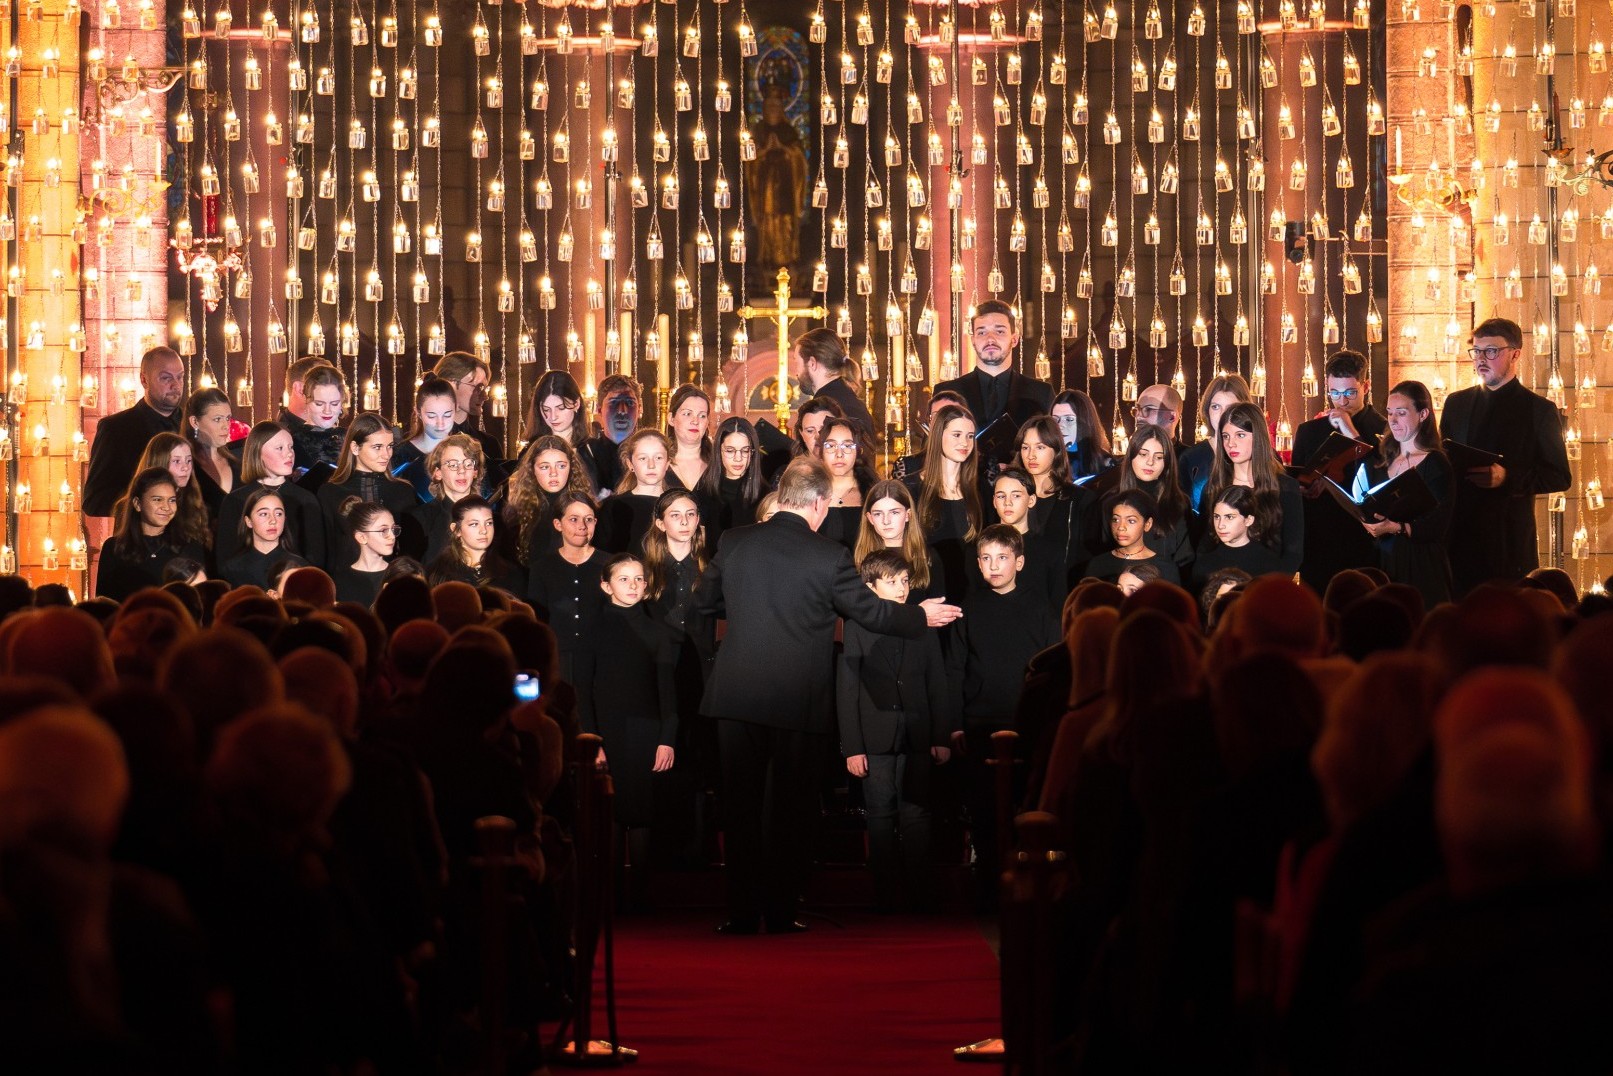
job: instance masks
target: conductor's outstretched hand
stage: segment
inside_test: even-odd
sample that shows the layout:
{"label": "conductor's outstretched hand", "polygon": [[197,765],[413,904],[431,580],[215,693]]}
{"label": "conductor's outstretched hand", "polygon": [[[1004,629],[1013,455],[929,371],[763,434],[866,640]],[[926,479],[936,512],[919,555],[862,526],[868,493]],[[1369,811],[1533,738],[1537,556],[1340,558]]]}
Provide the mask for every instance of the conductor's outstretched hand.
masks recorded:
{"label": "conductor's outstretched hand", "polygon": [[925,612],[928,627],[941,627],[951,623],[962,616],[962,610],[958,606],[947,604],[944,596],[925,600],[921,605]]}

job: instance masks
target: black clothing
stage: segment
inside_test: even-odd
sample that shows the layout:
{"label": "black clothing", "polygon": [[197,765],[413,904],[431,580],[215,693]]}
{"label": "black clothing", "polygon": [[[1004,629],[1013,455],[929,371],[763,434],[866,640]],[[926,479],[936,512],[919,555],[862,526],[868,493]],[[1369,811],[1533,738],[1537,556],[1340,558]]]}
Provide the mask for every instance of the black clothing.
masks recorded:
{"label": "black clothing", "polygon": [[97,595],[119,601],[144,588],[163,586],[162,573],[168,562],[179,557],[189,558],[205,566],[208,552],[200,545],[193,542],[174,546],[165,534],[154,536],[136,535],[133,550],[124,549],[116,540],[109,540],[102,546],[97,576]]}
{"label": "black clothing", "polygon": [[1212,441],[1206,440],[1197,443],[1185,449],[1178,457],[1178,481],[1187,497],[1190,510],[1207,516],[1200,505],[1213,468],[1214,458],[1214,447]]}
{"label": "black clothing", "polygon": [[1235,568],[1243,570],[1253,577],[1270,574],[1284,574],[1280,555],[1263,543],[1252,540],[1242,547],[1228,547],[1217,541],[1208,542],[1192,565],[1192,586],[1195,594],[1203,589],[1212,574],[1223,568]]}
{"label": "black clothing", "polygon": [[249,543],[220,564],[220,572],[232,587],[256,586],[266,591],[272,587],[270,572],[280,562],[290,560],[298,566],[307,566],[306,560],[287,551],[282,544],[278,544],[268,553],[259,552],[253,544]]}
{"label": "black clothing", "polygon": [[240,484],[227,495],[221,505],[215,539],[215,557],[220,566],[241,549],[240,524],[247,498],[257,488],[270,488],[280,496],[286,512],[286,536],[308,564],[323,567],[327,560],[324,516],[316,496],[289,481],[277,486],[266,486],[260,481]]}
{"label": "black clothing", "polygon": [[297,478],[322,466],[335,469],[341,462],[340,449],[346,433],[345,427],[335,426],[325,429],[319,428],[284,409],[276,421],[292,435]]}
{"label": "black clothing", "polygon": [[816,389],[814,397],[830,399],[839,406],[843,416],[859,425],[864,439],[869,444],[878,444],[880,427],[875,425],[872,415],[861,398],[843,378],[836,377]]}
{"label": "black clothing", "polygon": [[[1016,429],[1031,418],[1051,412],[1054,391],[1050,385],[1011,371],[993,377],[978,369],[935,386],[934,393],[950,390],[962,395],[975,421],[977,430],[983,429],[1004,412],[1009,415]],[[993,407],[988,407],[987,391],[990,390]]]}
{"label": "black clothing", "polygon": [[472,427],[465,423],[456,423],[451,432],[455,434],[464,434],[473,438],[482,449],[486,463],[484,482],[490,485],[495,485],[504,477],[507,463],[512,462],[505,459],[503,446],[498,439],[478,428]]}
{"label": "black clothing", "polygon": [[[1318,491],[1318,496],[1304,498],[1305,550],[1300,579],[1319,594],[1324,593],[1331,578],[1340,571],[1377,565],[1378,553],[1373,539],[1332,497]],[[1329,418],[1323,417],[1304,422],[1296,429],[1292,459],[1297,466],[1306,465],[1334,430]],[[1376,444],[1386,430],[1386,419],[1368,405],[1351,418],[1360,440]],[[1352,466],[1343,487],[1348,490],[1363,462]]]}
{"label": "black clothing", "polygon": [[82,509],[85,516],[108,517],[112,515],[115,504],[126,492],[145,449],[152,437],[165,432],[180,433],[181,412],[178,408],[169,416],[161,415],[143,398],[129,408],[101,419],[97,425],[91,444],[89,461],[82,488]]}
{"label": "black clothing", "polygon": [[446,549],[451,539],[450,531],[452,502],[445,496],[415,506],[402,518],[396,520],[404,529],[398,544],[399,551],[419,561],[422,565],[431,563]]}
{"label": "black clothing", "polygon": [[582,730],[600,734],[615,787],[614,812],[619,824],[642,827],[656,821],[651,778],[657,747],[677,745],[678,723],[673,676],[677,649],[671,632],[643,603],[627,609],[608,602],[573,658]]}
{"label": "black clothing", "polygon": [[574,656],[608,600],[601,587],[602,574],[609,555],[596,548],[587,560],[576,566],[566,561],[558,550],[548,552],[534,560],[527,572],[527,597],[535,606],[539,616],[555,633],[559,654],[562,679],[573,681]]}
{"label": "black clothing", "polygon": [[[1431,451],[1414,467],[1438,502],[1434,507],[1409,523],[1410,534],[1387,536],[1376,540],[1378,563],[1393,582],[1411,585],[1422,594],[1426,609],[1451,599],[1451,567],[1447,549],[1458,480],[1449,458],[1441,451]],[[1368,467],[1368,483],[1376,485],[1388,479],[1388,466],[1374,464]],[[1356,520],[1348,519],[1359,530],[1365,531]]]}
{"label": "black clothing", "polygon": [[1030,512],[1031,529],[1059,550],[1064,572],[1064,588],[1066,595],[1073,582],[1081,578],[1082,570],[1098,546],[1092,534],[1091,518],[1097,514],[1097,499],[1091,490],[1069,485],[1052,497],[1038,497]]}
{"label": "black clothing", "polygon": [[832,506],[828,508],[825,519],[818,532],[822,536],[834,541],[853,553],[860,533],[865,507],[861,504],[853,506]]}
{"label": "black clothing", "polygon": [[962,600],[964,615],[953,624],[948,647],[947,661],[952,693],[960,702],[963,726],[988,726],[993,730],[1009,726],[1023,681],[1025,667],[1033,655],[1061,639],[1059,614],[1049,605],[1045,593],[1017,583],[1013,591],[1002,595],[983,585]]}
{"label": "black clothing", "polygon": [[[1297,481],[1287,474],[1278,477],[1278,494],[1281,534],[1278,550],[1284,573],[1290,575],[1299,572],[1303,562],[1305,522],[1303,493]],[[1200,545],[1207,544],[1214,535],[1207,522],[1212,517],[1214,505],[1208,501],[1217,492],[1206,486],[1197,508],[1207,531]]]}
{"label": "black clothing", "polygon": [[[1052,610],[1061,611],[1069,590],[1064,549],[1052,538],[1031,532],[1022,535],[1024,543],[1024,565],[1017,577],[1017,585],[1042,594]],[[984,586],[984,579],[978,579],[975,585]]]}
{"label": "black clothing", "polygon": [[431,477],[426,466],[428,454],[422,451],[409,440],[400,440],[396,445],[390,468],[391,474],[409,484],[418,501],[425,502],[431,499],[430,487]]}
{"label": "black clothing", "polygon": [[[727,530],[756,523],[755,513],[756,501],[745,497],[746,479],[731,479],[722,474],[718,479],[716,498],[702,491],[700,498],[700,509],[708,553],[714,553],[721,536]],[[759,467],[761,461],[753,461],[752,466]]]}
{"label": "black clothing", "polygon": [[373,604],[380,590],[387,569],[372,572],[359,570],[354,567],[349,566],[331,569],[329,573],[335,584],[337,602],[351,602],[367,607]]}
{"label": "black clothing", "polygon": [[[199,458],[193,468],[193,480],[197,482],[211,523],[216,525],[222,505],[227,493],[200,464]],[[232,475],[231,491],[241,484],[240,466],[236,459],[229,455],[221,454],[219,458]]]}
{"label": "black clothing", "polygon": [[517,596],[524,592],[524,580],[516,567],[510,564],[491,549],[484,553],[481,564],[474,568],[460,561],[450,547],[427,566],[427,580],[432,586],[451,581],[465,582],[476,587],[496,587]]}
{"label": "black clothing", "polygon": [[1515,581],[1539,566],[1535,525],[1534,496],[1566,490],[1572,482],[1558,409],[1548,400],[1528,390],[1516,378],[1494,391],[1478,386],[1450,394],[1439,424],[1444,437],[1478,448],[1502,454],[1506,477],[1502,488],[1482,489],[1462,475],[1457,475],[1450,541],[1450,557],[1456,596],[1461,597],[1478,584],[1491,580]]}
{"label": "black clothing", "polygon": [[1142,564],[1150,564],[1157,568],[1165,581],[1180,585],[1182,580],[1176,565],[1169,557],[1157,554],[1150,558],[1120,558],[1112,550],[1096,555],[1087,565],[1086,576],[1114,583],[1130,567]]}
{"label": "black clothing", "polygon": [[940,499],[937,525],[925,533],[925,541],[935,552],[941,566],[942,592],[954,605],[967,593],[979,575],[970,543],[964,539],[969,530],[969,521],[964,499],[953,500]]}
{"label": "black clothing", "polygon": [[600,506],[600,515],[595,537],[596,545],[612,553],[631,552],[641,554],[643,537],[653,523],[655,505],[660,497],[629,492],[616,494],[606,499]]}
{"label": "black clothing", "polygon": [[587,438],[577,447],[577,451],[594,480],[596,494],[604,494],[613,491],[624,475],[620,454],[620,444],[603,435]]}

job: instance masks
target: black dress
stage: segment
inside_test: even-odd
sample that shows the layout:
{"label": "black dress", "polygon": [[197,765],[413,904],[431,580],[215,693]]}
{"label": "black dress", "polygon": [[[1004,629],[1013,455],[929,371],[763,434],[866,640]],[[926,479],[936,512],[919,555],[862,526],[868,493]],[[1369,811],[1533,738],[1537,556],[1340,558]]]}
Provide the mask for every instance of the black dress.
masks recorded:
{"label": "black dress", "polygon": [[864,504],[854,506],[830,506],[824,520],[818,531],[820,535],[835,541],[854,554],[865,509]]}
{"label": "black dress", "polygon": [[[1380,565],[1392,581],[1413,586],[1421,593],[1427,608],[1452,599],[1452,576],[1447,544],[1455,502],[1456,478],[1452,464],[1443,451],[1431,451],[1414,467],[1438,502],[1435,507],[1409,523],[1410,534],[1389,536],[1378,539]],[[1368,483],[1373,486],[1388,480],[1388,466],[1374,464],[1367,467]]]}
{"label": "black dress", "polygon": [[506,561],[493,550],[487,550],[478,566],[472,567],[461,562],[450,547],[427,566],[427,582],[433,586],[446,582],[464,582],[476,587],[496,587],[517,596],[524,592],[524,581],[518,569]]}
{"label": "black dress", "polygon": [[337,602],[352,602],[368,607],[373,604],[380,590],[386,570],[372,571],[361,571],[352,566],[330,570],[330,574],[335,584]]}
{"label": "black dress", "polygon": [[207,551],[197,543],[174,545],[165,534],[153,536],[136,535],[133,550],[125,549],[116,540],[109,540],[101,548],[97,578],[97,596],[121,601],[140,590],[163,585],[162,573],[167,564],[174,559],[184,557],[205,565],[207,561]]}
{"label": "black dress", "polygon": [[636,554],[641,553],[643,536],[652,524],[655,505],[659,497],[629,492],[616,494],[606,499],[601,507],[600,533],[596,534],[596,544],[611,553],[632,552]]}
{"label": "black dress", "polygon": [[1112,550],[1095,556],[1087,565],[1086,574],[1088,578],[1094,578],[1110,582],[1114,582],[1131,567],[1142,564],[1152,565],[1158,569],[1165,581],[1181,585],[1181,577],[1174,562],[1167,557],[1156,555],[1150,558],[1128,559],[1117,557]]}
{"label": "black dress", "polygon": [[[228,494],[198,462],[193,469],[193,480],[197,482],[210,522],[216,524],[223,503]],[[228,468],[232,477],[231,492],[241,484],[239,462],[227,455],[221,455],[220,460]]]}
{"label": "black dress", "polygon": [[269,488],[280,496],[286,511],[286,535],[305,562],[323,568],[327,559],[324,515],[315,496],[287,480],[278,486],[266,486],[260,481],[240,484],[229,493],[221,504],[215,542],[215,558],[221,566],[242,549],[239,530],[246,500],[256,488]]}
{"label": "black dress", "polygon": [[601,736],[615,788],[614,807],[617,821],[626,826],[645,826],[655,821],[652,770],[658,746],[675,746],[678,730],[674,668],[677,653],[670,631],[644,603],[626,609],[611,603],[604,607],[595,625],[576,654],[574,664],[582,729]]}
{"label": "black dress", "polygon": [[731,479],[724,475],[718,479],[718,486],[715,498],[703,493],[700,499],[700,508],[708,553],[714,553],[722,533],[727,530],[755,523],[756,501],[745,496],[746,479]]}
{"label": "black dress", "polygon": [[972,550],[964,538],[969,529],[969,521],[964,499],[940,500],[937,525],[925,534],[926,541],[935,551],[940,563],[945,595],[950,601],[957,602],[968,592],[974,579],[978,577],[978,570],[973,563]]}
{"label": "black dress", "polygon": [[271,588],[270,571],[280,562],[290,560],[298,566],[305,566],[309,563],[304,559],[289,552],[280,544],[267,553],[260,552],[250,543],[221,563],[221,573],[232,587],[256,586],[266,591]]}
{"label": "black dress", "polygon": [[1252,540],[1242,547],[1227,547],[1218,541],[1210,540],[1192,564],[1192,581],[1195,591],[1201,591],[1215,572],[1224,568],[1236,568],[1246,572],[1253,578],[1270,574],[1285,574],[1280,554],[1263,543]]}
{"label": "black dress", "polygon": [[566,561],[558,550],[547,552],[533,561],[527,572],[527,597],[533,603],[540,618],[547,623],[556,636],[562,679],[573,682],[575,654],[583,639],[591,630],[607,600],[601,586],[603,569],[610,556],[597,548],[580,565]]}

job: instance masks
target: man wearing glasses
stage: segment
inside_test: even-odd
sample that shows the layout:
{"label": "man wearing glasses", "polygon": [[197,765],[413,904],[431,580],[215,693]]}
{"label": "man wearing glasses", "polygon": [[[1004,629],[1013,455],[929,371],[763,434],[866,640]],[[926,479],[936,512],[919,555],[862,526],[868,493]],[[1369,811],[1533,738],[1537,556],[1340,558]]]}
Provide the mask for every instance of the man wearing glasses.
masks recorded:
{"label": "man wearing glasses", "polygon": [[1132,410],[1134,424],[1151,424],[1162,428],[1176,447],[1178,457],[1185,447],[1178,437],[1179,422],[1183,411],[1183,400],[1179,393],[1170,384],[1157,384],[1146,387],[1138,396]]}
{"label": "man wearing glasses", "polygon": [[[975,422],[982,445],[990,444],[992,458],[985,461],[995,471],[1019,427],[1030,418],[1049,413],[1052,407],[1053,392],[1051,385],[1022,375],[1013,369],[1013,354],[1020,341],[1012,308],[1007,303],[993,299],[979,304],[971,321],[971,344],[977,357],[974,371],[935,386],[936,393],[949,390],[962,396]],[[986,435],[987,428],[1005,414],[1008,419]]]}
{"label": "man wearing glasses", "polygon": [[1523,342],[1521,326],[1505,318],[1491,318],[1474,328],[1469,351],[1480,385],[1450,394],[1440,419],[1443,437],[1501,455],[1500,462],[1467,471],[1458,482],[1449,541],[1454,593],[1458,598],[1485,581],[1517,581],[1539,565],[1534,508],[1535,495],[1564,491],[1573,483],[1563,438],[1562,418],[1554,404],[1524,387],[1517,377]]}
{"label": "man wearing glasses", "polygon": [[504,449],[498,439],[480,428],[490,379],[490,366],[470,352],[450,351],[440,359],[433,371],[436,376],[449,382],[454,388],[456,399],[454,433],[464,433],[475,439],[482,448],[487,464],[488,481],[495,484],[504,477]]}
{"label": "man wearing glasses", "polygon": [[[1326,407],[1317,417],[1301,424],[1296,430],[1292,460],[1297,465],[1307,464],[1333,432],[1376,445],[1386,428],[1386,418],[1371,406],[1368,360],[1361,353],[1346,349],[1335,353],[1325,365]],[[1329,581],[1338,571],[1379,565],[1376,541],[1329,496],[1306,497],[1305,502],[1305,550],[1300,579],[1319,593],[1325,593]],[[1348,474],[1353,482],[1356,469],[1365,464],[1357,462]]]}

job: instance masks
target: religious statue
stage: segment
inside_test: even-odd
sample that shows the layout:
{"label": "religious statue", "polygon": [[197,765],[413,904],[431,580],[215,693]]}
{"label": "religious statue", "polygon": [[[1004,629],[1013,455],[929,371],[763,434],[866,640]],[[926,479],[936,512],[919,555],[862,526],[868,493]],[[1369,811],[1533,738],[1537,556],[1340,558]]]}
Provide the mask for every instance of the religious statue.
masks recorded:
{"label": "religious statue", "polygon": [[757,268],[769,278],[778,269],[794,265],[801,258],[800,231],[806,204],[808,161],[801,138],[786,116],[786,89],[775,83],[766,85],[763,91],[763,115],[753,130],[756,146],[756,158],[745,164],[747,189],[750,194],[758,240]]}

